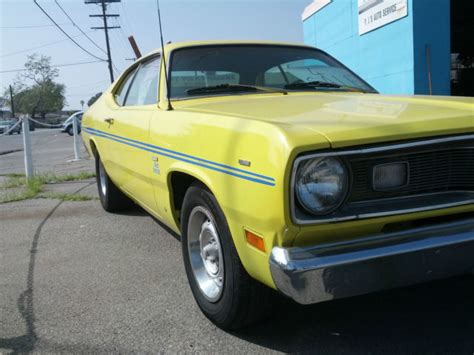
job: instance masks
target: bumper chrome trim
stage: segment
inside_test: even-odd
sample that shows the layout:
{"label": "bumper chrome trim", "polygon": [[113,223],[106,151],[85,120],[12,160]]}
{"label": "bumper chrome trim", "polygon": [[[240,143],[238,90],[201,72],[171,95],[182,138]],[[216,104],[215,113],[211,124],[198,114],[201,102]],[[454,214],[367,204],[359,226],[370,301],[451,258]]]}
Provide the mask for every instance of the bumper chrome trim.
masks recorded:
{"label": "bumper chrome trim", "polygon": [[320,245],[316,247],[301,248],[297,247],[289,248],[273,247],[270,257],[270,270],[277,289],[297,302],[303,304],[309,304],[368,293],[386,289],[404,286],[461,274],[466,274],[474,271],[474,219],[470,219],[449,223],[372,236],[367,238],[339,243]]}

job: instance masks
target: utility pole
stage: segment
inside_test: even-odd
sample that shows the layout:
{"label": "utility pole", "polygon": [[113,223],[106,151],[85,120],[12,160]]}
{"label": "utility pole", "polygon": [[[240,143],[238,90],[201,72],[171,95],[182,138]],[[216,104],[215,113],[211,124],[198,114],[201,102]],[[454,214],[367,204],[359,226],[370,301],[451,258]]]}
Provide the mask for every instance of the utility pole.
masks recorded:
{"label": "utility pole", "polygon": [[9,85],[10,99],[10,104],[11,108],[12,116],[15,117],[14,98],[13,97],[13,90],[11,85]]}
{"label": "utility pole", "polygon": [[106,12],[107,8],[107,4],[112,3],[117,3],[122,1],[120,0],[85,0],[85,4],[94,4],[101,5],[102,14],[89,15],[89,17],[103,17],[103,27],[91,27],[91,29],[103,29],[105,33],[106,44],[108,60],[108,65],[110,76],[111,84],[114,80],[113,67],[110,46],[108,30],[113,29],[117,29],[121,26],[108,26],[107,17],[113,17],[117,18],[121,15],[117,14],[107,14]]}

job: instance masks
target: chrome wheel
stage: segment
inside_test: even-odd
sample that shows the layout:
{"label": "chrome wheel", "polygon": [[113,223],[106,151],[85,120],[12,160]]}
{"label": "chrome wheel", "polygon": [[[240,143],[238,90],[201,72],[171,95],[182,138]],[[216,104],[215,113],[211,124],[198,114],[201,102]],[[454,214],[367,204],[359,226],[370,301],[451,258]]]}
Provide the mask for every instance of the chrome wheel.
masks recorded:
{"label": "chrome wheel", "polygon": [[191,266],[197,283],[202,293],[207,300],[214,303],[220,299],[223,290],[224,280],[224,262],[221,245],[216,225],[212,216],[208,210],[201,206],[197,206],[191,211],[188,222],[187,236],[188,250]]}
{"label": "chrome wheel", "polygon": [[99,162],[99,174],[100,188],[103,196],[106,196],[107,188],[107,178],[105,170],[103,165],[102,162]]}

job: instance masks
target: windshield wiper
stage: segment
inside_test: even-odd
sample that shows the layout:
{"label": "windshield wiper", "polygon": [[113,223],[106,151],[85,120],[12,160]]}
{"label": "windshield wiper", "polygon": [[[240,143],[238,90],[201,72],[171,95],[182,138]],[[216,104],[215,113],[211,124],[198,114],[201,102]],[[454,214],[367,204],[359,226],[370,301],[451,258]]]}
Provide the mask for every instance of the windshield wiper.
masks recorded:
{"label": "windshield wiper", "polygon": [[228,92],[251,91],[261,91],[273,93],[281,93],[286,96],[288,92],[282,89],[263,87],[250,85],[234,84],[225,83],[225,84],[189,89],[185,92],[189,95],[196,95],[210,93]]}
{"label": "windshield wiper", "polygon": [[292,83],[285,85],[285,89],[303,89],[310,88],[308,89],[329,88],[333,88],[346,90],[350,91],[366,93],[368,91],[366,91],[362,89],[350,86],[346,86],[335,83],[318,81],[312,81],[308,82],[302,82]]}

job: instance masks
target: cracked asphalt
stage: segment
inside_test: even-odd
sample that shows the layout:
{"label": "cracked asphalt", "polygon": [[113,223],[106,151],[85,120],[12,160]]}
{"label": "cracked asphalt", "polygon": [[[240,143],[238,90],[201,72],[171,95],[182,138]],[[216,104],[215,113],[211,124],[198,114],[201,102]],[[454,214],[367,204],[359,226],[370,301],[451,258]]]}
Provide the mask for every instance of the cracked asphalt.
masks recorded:
{"label": "cracked asphalt", "polygon": [[[36,199],[0,205],[0,353],[19,352],[65,352],[122,353],[141,352],[264,353],[268,352],[338,354],[474,354],[474,276],[464,276],[406,288],[308,306],[302,306],[280,298],[270,318],[265,322],[237,332],[225,332],[215,327],[201,314],[192,297],[183,268],[179,238],[138,207],[123,214],[109,214],[102,210],[98,201],[65,202],[49,199]],[[97,195],[94,181],[66,183],[56,187],[64,192]],[[52,159],[49,168],[45,157],[45,167],[51,169],[57,161],[67,170],[66,155]],[[0,156],[0,169],[5,169],[4,162]],[[65,137],[55,138],[69,144]]]}

